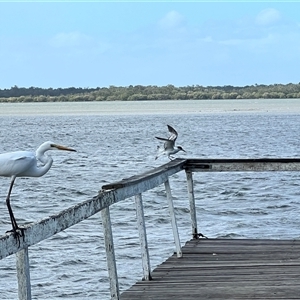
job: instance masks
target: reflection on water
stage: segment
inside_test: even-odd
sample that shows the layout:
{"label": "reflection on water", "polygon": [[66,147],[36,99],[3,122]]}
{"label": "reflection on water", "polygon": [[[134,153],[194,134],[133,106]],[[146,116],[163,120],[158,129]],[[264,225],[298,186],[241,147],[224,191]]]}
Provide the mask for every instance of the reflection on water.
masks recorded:
{"label": "reflection on water", "polygon": [[296,113],[300,112],[300,99],[256,99],[234,100],[215,100],[189,100],[181,101],[177,100],[157,101],[139,101],[85,102],[54,102],[32,103],[0,103],[0,115],[6,116],[19,115],[51,115],[55,114],[64,115],[89,115],[136,114],[178,114],[197,113],[226,112],[259,112]]}
{"label": "reflection on water", "polygon": [[[167,135],[167,124],[174,126],[179,133],[178,141],[188,153],[179,153],[183,157],[211,158],[272,157],[299,157],[299,124],[298,103],[292,101],[285,107],[284,101],[271,103],[269,107],[258,108],[250,103],[258,100],[243,101],[243,109],[239,110],[240,103],[222,100],[219,107],[209,108],[211,102],[204,104],[196,101],[162,102],[140,102],[129,103],[128,110],[116,103],[107,103],[106,113],[100,113],[99,103],[60,103],[59,115],[48,108],[57,109],[57,103],[32,104],[16,105],[13,115],[7,115],[1,107],[0,153],[19,149],[34,150],[44,141],[49,140],[75,148],[78,153],[51,152],[54,162],[49,172],[41,178],[18,178],[13,191],[11,202],[19,224],[34,222],[95,196],[104,184],[140,173],[167,162],[168,158],[154,159],[158,142],[154,137]],[[199,173],[194,175],[199,230],[208,237],[299,238],[299,176],[298,172],[274,173]],[[35,246],[30,248],[30,259],[33,299],[45,299],[45,295],[52,299],[109,299],[109,287],[100,213]],[[135,212],[134,199],[130,198],[111,207],[120,289],[124,290],[142,277],[142,270]],[[143,194],[148,240],[152,268],[174,253],[174,245],[164,188],[160,186]],[[182,243],[191,238],[189,210],[184,172],[171,177],[170,182],[174,198],[180,235]],[[1,299],[17,299],[15,260],[13,256],[0,262],[0,287]],[[11,227],[5,201],[9,183],[9,178],[0,178],[0,232],[4,233]]]}

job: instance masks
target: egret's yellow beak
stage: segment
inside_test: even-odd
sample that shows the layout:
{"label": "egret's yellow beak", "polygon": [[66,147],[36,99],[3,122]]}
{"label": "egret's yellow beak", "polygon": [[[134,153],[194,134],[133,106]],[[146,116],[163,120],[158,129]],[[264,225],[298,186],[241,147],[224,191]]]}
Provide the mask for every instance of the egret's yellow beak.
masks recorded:
{"label": "egret's yellow beak", "polygon": [[78,152],[76,150],[68,147],[56,144],[51,145],[59,150],[71,151]]}

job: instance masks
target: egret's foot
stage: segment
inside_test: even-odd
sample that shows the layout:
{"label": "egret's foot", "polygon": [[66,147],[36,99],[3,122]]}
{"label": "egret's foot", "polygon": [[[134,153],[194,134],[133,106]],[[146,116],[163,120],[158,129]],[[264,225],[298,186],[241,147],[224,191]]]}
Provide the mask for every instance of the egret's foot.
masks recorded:
{"label": "egret's foot", "polygon": [[18,243],[19,247],[20,245],[20,237],[24,237],[24,228],[16,227],[18,228],[14,228],[10,230],[6,231],[6,233],[13,233],[13,235],[16,239]]}

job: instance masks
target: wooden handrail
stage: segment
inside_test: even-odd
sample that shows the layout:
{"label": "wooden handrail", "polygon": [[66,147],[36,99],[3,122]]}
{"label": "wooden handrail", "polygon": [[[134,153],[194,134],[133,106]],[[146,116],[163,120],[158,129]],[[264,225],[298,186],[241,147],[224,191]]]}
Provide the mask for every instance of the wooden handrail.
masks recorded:
{"label": "wooden handrail", "polygon": [[177,255],[179,258],[182,255],[179,236],[177,228],[176,218],[173,205],[169,177],[183,170],[186,171],[188,196],[190,207],[192,234],[193,238],[198,238],[197,222],[192,172],[231,172],[300,171],[300,158],[239,158],[235,159],[219,158],[213,159],[206,158],[202,159],[176,159],[158,167],[138,175],[133,176],[116,182],[104,185],[97,195],[91,199],[82,202],[33,224],[23,226],[23,235],[18,241],[11,232],[0,237],[0,260],[12,254],[16,254],[17,260],[17,268],[19,292],[19,299],[31,299],[31,292],[30,281],[28,248],[84,220],[101,211],[104,230],[104,236],[110,280],[111,296],[112,299],[119,299],[119,290],[113,243],[113,236],[111,228],[109,208],[113,204],[133,196],[136,196],[136,207],[140,241],[142,252],[144,278],[151,281],[150,263],[142,202],[142,193],[158,186],[164,183],[168,202]]}

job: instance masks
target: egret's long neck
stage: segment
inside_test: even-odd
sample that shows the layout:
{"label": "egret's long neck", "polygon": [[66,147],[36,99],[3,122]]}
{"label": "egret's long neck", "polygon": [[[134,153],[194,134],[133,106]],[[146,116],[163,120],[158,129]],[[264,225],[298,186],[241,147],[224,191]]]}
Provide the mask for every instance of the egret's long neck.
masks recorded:
{"label": "egret's long neck", "polygon": [[36,168],[35,173],[36,176],[42,176],[47,173],[50,168],[51,168],[53,161],[52,157],[38,151],[36,153],[36,157],[38,161],[40,161],[43,165],[39,167]]}

